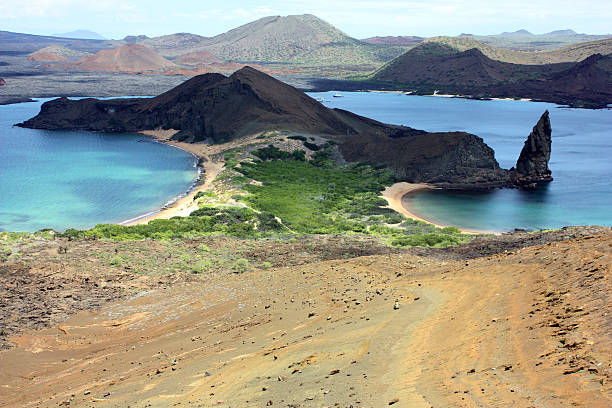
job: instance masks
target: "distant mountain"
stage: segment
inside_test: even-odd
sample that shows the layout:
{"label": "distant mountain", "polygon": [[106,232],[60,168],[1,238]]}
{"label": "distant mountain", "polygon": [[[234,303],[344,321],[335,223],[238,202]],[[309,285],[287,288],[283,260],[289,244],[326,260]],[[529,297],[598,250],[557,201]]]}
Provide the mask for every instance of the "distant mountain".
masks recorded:
{"label": "distant mountain", "polygon": [[577,106],[604,107],[612,102],[612,55],[595,54],[579,62],[530,65],[502,62],[490,58],[477,48],[462,51],[443,43],[425,42],[380,68],[373,76],[374,80],[388,82],[421,92],[430,93],[436,90],[440,92],[478,97],[511,97],[528,98]]}
{"label": "distant mountain", "polygon": [[471,35],[471,37],[482,42],[498,47],[506,48],[519,51],[549,51],[558,49],[565,46],[611,38],[612,34],[604,35],[595,35],[579,34],[569,28],[564,30],[558,30],[543,34],[533,34],[525,30],[519,30],[515,32],[506,32],[495,35]]}
{"label": "distant mountain", "polygon": [[521,29],[514,32],[504,32],[500,35],[505,36],[523,36],[528,35],[526,36],[530,36],[534,35],[530,32],[524,29]]}
{"label": "distant mountain", "polygon": [[578,35],[578,33],[571,29],[566,29],[564,30],[557,30],[547,33],[543,35],[562,36],[574,36]]}
{"label": "distant mountain", "polygon": [[478,87],[495,85],[501,82],[506,82],[524,79],[540,78],[546,75],[566,69],[568,66],[564,64],[556,65],[521,65],[498,61],[490,58],[477,48],[462,51],[445,44],[434,42],[425,42],[402,55],[376,72],[374,78],[378,80],[405,83],[411,83],[423,85],[439,86],[443,85],[461,87],[479,86]]}
{"label": "distant mountain", "polygon": [[137,43],[144,45],[153,49],[165,57],[173,57],[201,50],[205,47],[208,39],[210,38],[188,33],[178,33],[174,34],[144,39]]}
{"label": "distant mountain", "polygon": [[84,39],[106,40],[107,39],[98,34],[89,30],[79,29],[73,31],[64,33],[52,34],[52,36],[57,37],[65,38]]}
{"label": "distant mountain", "polygon": [[145,35],[139,35],[137,36],[131,35],[123,38],[123,41],[128,44],[131,44],[144,41],[148,39],[149,39],[149,37]]}
{"label": "distant mountain", "polygon": [[425,40],[419,47],[433,43],[440,44],[461,52],[474,48],[480,50],[483,54],[492,59],[504,62],[519,64],[536,65],[567,62],[577,62],[597,53],[604,55],[612,53],[612,38],[590,42],[576,44],[559,48],[555,50],[543,52],[528,52],[512,50],[500,47],[496,47],[478,40],[473,37],[433,37]]}
{"label": "distant mountain", "polygon": [[407,47],[414,46],[422,42],[426,38],[415,36],[386,36],[382,37],[379,36],[362,39],[361,41],[372,44],[386,45],[407,46]]}
{"label": "distant mountain", "polygon": [[277,63],[312,66],[362,66],[366,69],[372,69],[402,53],[407,47],[371,44],[352,38],[328,23],[312,15],[275,16],[265,17],[216,36],[208,38],[185,33],[153,38],[139,42],[154,49],[162,55],[171,58],[205,49],[225,60],[246,63]]}
{"label": "distant mountain", "polygon": [[249,62],[254,61],[258,62],[313,63],[329,65],[334,64],[340,65],[389,60],[388,56],[379,55],[377,47],[370,44],[366,44],[352,38],[328,23],[312,15],[305,14],[284,17],[278,16],[265,17],[210,39],[206,48],[215,54],[227,60]]}
{"label": "distant mountain", "polygon": [[96,52],[108,48],[114,48],[123,43],[121,42],[106,40],[79,39],[69,38],[62,38],[51,36],[42,36],[29,34],[17,33],[6,31],[0,31],[0,51],[10,51],[17,54],[26,55],[39,50],[47,46],[54,45],[66,47],[74,50],[86,52]]}
{"label": "distant mountain", "polygon": [[142,45],[136,44],[128,44],[117,48],[108,50],[102,50],[93,55],[87,55],[76,62],[67,66],[69,68],[81,70],[94,71],[133,72],[162,72],[171,69],[176,68],[176,65],[161,56],[151,49]]}

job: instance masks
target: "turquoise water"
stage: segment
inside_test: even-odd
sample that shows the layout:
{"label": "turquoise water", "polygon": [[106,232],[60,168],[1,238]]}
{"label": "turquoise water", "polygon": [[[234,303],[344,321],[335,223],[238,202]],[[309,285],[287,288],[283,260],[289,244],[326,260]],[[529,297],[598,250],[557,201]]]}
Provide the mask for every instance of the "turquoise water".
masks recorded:
{"label": "turquoise water", "polygon": [[37,114],[42,102],[0,106],[0,230],[32,232],[44,228],[52,228],[60,231],[69,228],[88,228],[100,223],[115,223],[158,210],[168,201],[186,191],[197,175],[196,162],[194,156],[182,150],[158,143],[138,134],[109,134],[78,131],[48,131],[25,129],[11,126]]}
{"label": "turquoise water", "polygon": [[505,231],[517,228],[533,229],[544,228],[556,228],[568,225],[601,225],[612,226],[612,110],[565,109],[554,104],[523,101],[482,101],[454,98],[412,96],[385,93],[343,92],[341,98],[332,98],[333,92],[310,94],[314,97],[323,97],[325,106],[342,108],[384,122],[405,125],[430,131],[458,130],[476,134],[495,150],[497,160],[503,168],[510,168],[515,164],[525,139],[544,111],[549,110],[553,129],[550,167],[555,181],[541,186],[536,191],[524,191],[516,189],[506,189],[487,192],[462,192],[432,191],[420,193],[406,199],[406,204],[424,218],[444,224],[469,229],[491,231]]}

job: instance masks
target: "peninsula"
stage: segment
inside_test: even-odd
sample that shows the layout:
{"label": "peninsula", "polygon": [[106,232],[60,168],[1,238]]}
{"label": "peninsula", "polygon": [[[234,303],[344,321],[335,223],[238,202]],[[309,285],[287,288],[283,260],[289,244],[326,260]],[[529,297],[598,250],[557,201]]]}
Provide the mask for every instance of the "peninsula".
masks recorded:
{"label": "peninsula", "polygon": [[[427,183],[446,188],[465,189],[481,189],[533,185],[534,175],[522,165],[511,171],[501,168],[495,158],[493,150],[478,136],[464,132],[440,132],[432,133],[407,127],[386,124],[339,109],[330,109],[295,88],[253,68],[245,67],[228,77],[220,74],[206,74],[197,76],[154,98],[141,98],[100,100],[91,98],[78,100],[60,98],[43,104],[38,115],[17,126],[41,129],[74,129],[110,132],[132,132],[163,129],[176,129],[173,140],[194,143],[222,143],[272,129],[284,129],[318,135],[334,142],[342,160],[386,167],[400,180],[416,183]],[[550,122],[546,112],[538,125],[538,138],[542,145],[550,144]],[[546,167],[549,156],[539,154],[539,149],[524,151],[521,161],[538,162],[538,167]]]}

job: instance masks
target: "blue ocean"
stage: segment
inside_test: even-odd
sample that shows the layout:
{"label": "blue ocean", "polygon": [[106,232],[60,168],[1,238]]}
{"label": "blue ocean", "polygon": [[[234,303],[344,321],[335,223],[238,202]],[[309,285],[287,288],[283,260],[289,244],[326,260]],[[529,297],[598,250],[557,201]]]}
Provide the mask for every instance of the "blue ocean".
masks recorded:
{"label": "blue ocean", "polygon": [[407,198],[405,204],[421,216],[435,222],[473,230],[501,232],[516,228],[533,229],[556,228],[571,225],[601,225],[612,226],[612,110],[567,109],[554,104],[507,100],[493,100],[487,101],[427,96],[416,96],[393,93],[359,92],[343,92],[341,97],[333,97],[336,92],[310,93],[310,96],[323,98],[325,106],[345,109],[383,122],[404,125],[429,131],[464,131],[476,134],[495,150],[496,158],[502,167],[507,168],[514,166],[526,138],[544,111],[549,110],[553,132],[552,137],[552,156],[549,164],[555,181],[540,186],[536,191],[505,189],[479,193],[469,192],[427,191]]}
{"label": "blue ocean", "polygon": [[46,227],[60,231],[70,228],[88,228],[100,223],[117,223],[140,215],[158,210],[168,201],[186,191],[197,176],[196,159],[191,154],[176,148],[155,142],[145,136],[136,134],[111,134],[76,131],[46,131],[19,128],[12,126],[34,116],[39,112],[42,101],[37,102],[0,106],[0,230],[15,232],[32,232]]}

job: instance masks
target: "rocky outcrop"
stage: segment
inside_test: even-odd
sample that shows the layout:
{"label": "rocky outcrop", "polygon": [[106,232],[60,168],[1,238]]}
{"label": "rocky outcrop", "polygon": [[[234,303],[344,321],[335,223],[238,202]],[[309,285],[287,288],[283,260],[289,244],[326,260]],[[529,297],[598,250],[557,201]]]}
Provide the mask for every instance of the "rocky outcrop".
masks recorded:
{"label": "rocky outcrop", "polygon": [[525,142],[524,146],[520,154],[515,167],[510,170],[510,176],[513,183],[518,186],[526,188],[535,188],[539,182],[552,181],[553,179],[548,164],[551,153],[551,138],[552,130],[548,111],[545,111]]}
{"label": "rocky outcrop", "polygon": [[449,132],[431,133],[403,126],[389,125],[339,109],[330,109],[294,88],[250,67],[245,67],[228,77],[218,74],[207,74],[194,77],[175,88],[154,98],[98,100],[92,98],[77,100],[62,98],[43,103],[40,114],[18,126],[45,129],[75,129],[110,132],[131,132],[154,129],[178,129],[173,139],[188,142],[220,143],[271,129],[288,129],[293,131],[320,135],[337,141],[339,152],[348,162],[361,162],[389,168],[400,179],[412,182],[425,182],[451,188],[476,189],[512,186],[508,171],[500,168],[493,151],[480,137],[464,132]]}

